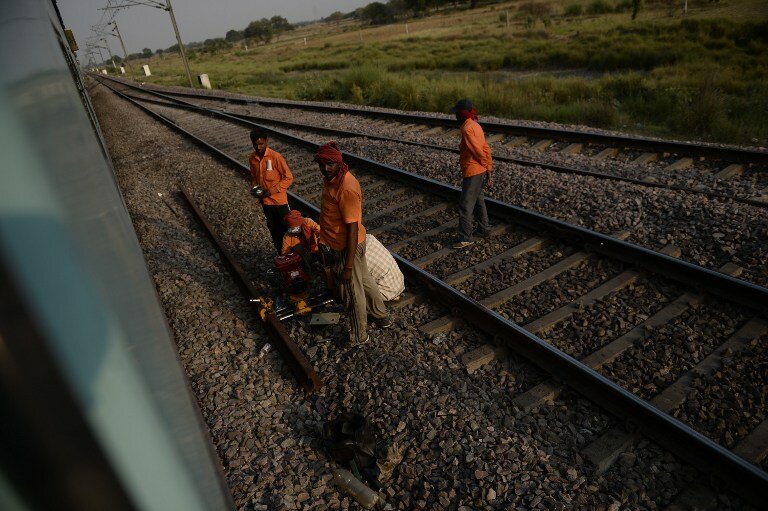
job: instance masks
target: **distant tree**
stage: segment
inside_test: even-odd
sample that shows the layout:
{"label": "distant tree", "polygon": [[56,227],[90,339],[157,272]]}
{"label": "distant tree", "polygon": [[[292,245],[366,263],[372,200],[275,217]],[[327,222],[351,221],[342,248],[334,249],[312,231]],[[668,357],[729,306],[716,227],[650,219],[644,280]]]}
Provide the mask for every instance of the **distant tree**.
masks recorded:
{"label": "distant tree", "polygon": [[403,0],[404,8],[413,12],[413,14],[418,15],[424,13],[427,9],[427,0]]}
{"label": "distant tree", "polygon": [[153,53],[151,49],[147,48],[144,48],[142,51],[142,56],[146,58],[147,58],[151,57]]}
{"label": "distant tree", "polygon": [[289,23],[287,19],[281,16],[273,16],[269,21],[272,28],[275,33],[281,33],[286,31],[293,30],[294,27]]}
{"label": "distant tree", "polygon": [[253,21],[244,29],[244,37],[251,39],[256,39],[265,43],[270,42],[274,36],[274,32],[268,19],[263,18],[260,20]]}
{"label": "distant tree", "polygon": [[344,19],[345,15],[341,12],[339,11],[335,11],[326,18],[327,21],[335,22],[338,25],[340,21]]}
{"label": "distant tree", "polygon": [[229,42],[235,42],[243,39],[244,37],[243,31],[233,30],[228,31],[225,36],[225,40]]}
{"label": "distant tree", "polygon": [[155,50],[155,54],[159,56],[162,56],[164,52],[164,50],[159,48],[160,49]]}
{"label": "distant tree", "polygon": [[179,51],[179,46],[178,44],[174,44],[166,49],[165,52],[172,53],[178,53]]}
{"label": "distant tree", "polygon": [[377,25],[381,25],[394,22],[394,13],[389,5],[378,2],[372,2],[363,8],[362,17],[370,22],[370,24]]}
{"label": "distant tree", "polygon": [[209,53],[213,53],[217,51],[227,49],[231,47],[232,43],[228,42],[223,38],[206,39],[203,44],[203,48],[201,51]]}

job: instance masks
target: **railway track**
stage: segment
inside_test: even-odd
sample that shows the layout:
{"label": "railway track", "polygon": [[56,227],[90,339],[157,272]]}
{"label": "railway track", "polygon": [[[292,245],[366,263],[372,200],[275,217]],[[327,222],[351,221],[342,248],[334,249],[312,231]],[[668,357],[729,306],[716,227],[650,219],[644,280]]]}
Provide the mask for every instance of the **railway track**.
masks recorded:
{"label": "railway track", "polygon": [[[706,471],[724,472],[731,486],[750,499],[766,489],[766,474],[749,463],[764,463],[767,442],[764,412],[765,382],[745,381],[740,406],[745,415],[726,427],[727,439],[700,419],[697,424],[701,432],[731,448],[740,458],[671,419],[672,415],[691,418],[688,396],[695,392],[697,402],[717,408],[718,389],[728,382],[718,381],[718,368],[746,363],[752,354],[760,359],[768,328],[764,315],[768,304],[768,290],[727,276],[738,275],[739,268],[726,264],[720,274],[675,260],[676,247],[666,246],[663,255],[493,201],[494,235],[461,254],[445,248],[456,220],[450,208],[456,189],[348,154],[347,158],[365,190],[366,226],[400,256],[411,282],[420,282],[451,311],[462,310],[462,314],[435,314],[419,328],[437,340],[451,336],[467,321],[514,349],[624,420],[624,426],[607,430],[582,451],[598,470],[604,470],[644,433]],[[142,102],[153,111],[214,146],[233,162],[248,159],[247,120],[159,103],[146,95]],[[313,144],[275,132],[278,148],[294,166],[294,201],[308,212],[319,202],[320,183],[310,157]],[[530,411],[555,398],[564,388],[555,379],[542,381],[513,398],[515,407]],[[465,354],[463,362],[470,371],[503,354],[501,347],[487,345]],[[413,293],[399,305],[404,307],[420,298]],[[559,351],[581,360],[581,365]],[[759,366],[751,374],[760,374]]]}
{"label": "railway track", "polygon": [[[512,124],[483,122],[496,160],[517,165],[624,182],[643,187],[665,189],[722,200],[730,200],[763,208],[768,207],[768,152],[702,144],[670,142],[638,137],[624,137],[569,130],[545,129]],[[316,133],[334,137],[365,138],[421,147],[429,150],[455,152],[457,130],[454,121],[440,117],[398,113],[382,110],[360,109],[238,97],[224,97],[211,94],[170,91],[153,87],[144,89],[169,97],[194,99],[196,105],[211,108],[226,107],[226,111],[252,121],[304,133]],[[295,118],[297,109],[314,112],[311,122],[285,120]],[[357,126],[356,131],[344,127],[350,124]]]}

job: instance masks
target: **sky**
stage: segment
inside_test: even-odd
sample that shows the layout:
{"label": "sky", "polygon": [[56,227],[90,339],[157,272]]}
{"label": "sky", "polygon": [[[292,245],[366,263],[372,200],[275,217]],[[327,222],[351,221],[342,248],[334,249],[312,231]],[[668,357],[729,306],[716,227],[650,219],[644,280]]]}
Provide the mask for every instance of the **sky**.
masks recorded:
{"label": "sky", "polygon": [[[252,20],[279,15],[285,17],[292,23],[322,18],[336,11],[349,12],[374,0],[171,0],[182,41],[186,44],[193,41],[200,41],[210,38],[223,37],[229,29],[242,30]],[[128,53],[140,52],[144,48],[155,50],[159,48],[165,49],[177,43],[168,12],[148,6],[141,5],[120,10],[115,17]],[[92,35],[91,26],[98,24],[109,16],[108,11],[99,10],[107,4],[107,0],[57,0],[66,29],[71,27],[80,48],[85,48],[87,38]],[[122,55],[118,39],[107,37],[107,44],[114,54]],[[145,2],[149,0],[111,0],[112,5]],[[78,54],[82,60],[86,54],[82,49]]]}

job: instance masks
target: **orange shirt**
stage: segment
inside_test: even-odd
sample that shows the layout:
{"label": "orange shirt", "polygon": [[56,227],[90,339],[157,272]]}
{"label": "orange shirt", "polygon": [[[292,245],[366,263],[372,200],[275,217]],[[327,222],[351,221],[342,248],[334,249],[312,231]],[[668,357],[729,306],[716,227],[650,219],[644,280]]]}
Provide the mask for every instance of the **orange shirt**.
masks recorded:
{"label": "orange shirt", "polygon": [[284,158],[277,152],[267,148],[263,157],[259,157],[255,151],[251,154],[249,159],[251,176],[251,186],[260,186],[271,194],[260,200],[265,205],[284,205],[288,204],[287,194],[286,191],[293,181],[293,176]]}
{"label": "orange shirt", "polygon": [[348,171],[341,182],[336,182],[339,176],[330,182],[324,180],[321,198],[320,229],[320,241],[335,250],[340,251],[346,249],[347,237],[346,224],[354,222],[358,223],[358,243],[362,243],[365,238],[366,231],[362,223],[362,192],[358,180]]}
{"label": "orange shirt", "polygon": [[[296,235],[286,233],[283,238],[283,241],[281,254],[286,255],[297,245],[301,244],[303,233]],[[320,233],[320,226],[310,218],[304,218],[304,225],[308,226],[312,231],[312,238],[310,242],[310,248],[309,253],[318,252],[317,239]]]}
{"label": "orange shirt", "polygon": [[482,128],[477,122],[471,119],[466,119],[460,128],[462,137],[460,145],[460,156],[459,160],[463,178],[469,177],[480,174],[492,169],[492,161],[490,148],[486,142]]}

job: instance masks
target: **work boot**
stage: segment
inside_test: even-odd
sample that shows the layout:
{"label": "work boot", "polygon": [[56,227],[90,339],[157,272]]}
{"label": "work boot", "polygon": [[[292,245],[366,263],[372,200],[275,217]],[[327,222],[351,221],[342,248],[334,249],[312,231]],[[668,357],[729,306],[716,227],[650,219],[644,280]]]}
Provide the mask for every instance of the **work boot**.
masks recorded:
{"label": "work boot", "polygon": [[386,329],[390,328],[394,325],[393,324],[389,317],[384,317],[386,318],[374,318],[374,323],[378,328],[382,329]]}

